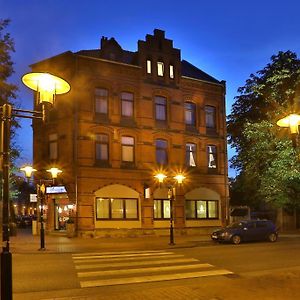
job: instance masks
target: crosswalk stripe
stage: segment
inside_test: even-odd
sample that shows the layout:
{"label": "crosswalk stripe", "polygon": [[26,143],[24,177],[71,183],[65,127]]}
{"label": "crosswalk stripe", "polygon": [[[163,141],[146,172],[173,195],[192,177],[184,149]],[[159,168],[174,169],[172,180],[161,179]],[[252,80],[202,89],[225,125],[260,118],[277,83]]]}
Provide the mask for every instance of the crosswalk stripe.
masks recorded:
{"label": "crosswalk stripe", "polygon": [[[72,255],[73,259],[75,257],[82,256],[86,256],[103,255],[119,255],[120,253],[125,254],[131,254],[148,253],[159,253],[163,251],[161,250],[143,250],[139,251],[138,250],[134,251],[126,251],[118,252],[114,251],[106,252],[96,252],[78,253],[73,253]],[[170,253],[172,253],[171,251]]]}
{"label": "crosswalk stripe", "polygon": [[75,267],[77,270],[88,269],[104,268],[113,267],[121,267],[140,266],[153,265],[157,264],[161,265],[162,264],[179,263],[183,263],[198,262],[198,260],[193,258],[181,258],[183,259],[178,258],[180,259],[165,260],[167,259],[161,260],[153,260],[128,262],[117,263],[111,264],[113,263],[98,263],[92,264],[76,265]]}
{"label": "crosswalk stripe", "polygon": [[104,259],[102,258],[98,258],[90,259],[90,258],[79,260],[74,260],[72,261],[76,264],[90,263],[109,262],[113,263],[116,262],[136,261],[139,261],[147,259],[147,260],[162,259],[171,259],[183,257],[185,256],[181,254],[175,254],[168,256],[160,255],[148,257],[135,257],[117,258],[119,257],[113,258]]}
{"label": "crosswalk stripe", "polygon": [[[150,253],[128,254],[110,255],[92,255],[88,257],[90,258],[106,258],[123,257],[136,257],[138,254],[139,258],[141,256],[147,257],[145,256],[163,255],[168,256],[174,254],[171,252],[160,252],[158,253]],[[76,256],[78,257],[73,257],[74,260],[79,260],[88,258],[86,257],[88,256]]]}
{"label": "crosswalk stripe", "polygon": [[103,276],[114,275],[124,275],[140,273],[157,272],[172,271],[176,271],[190,269],[195,269],[208,268],[213,267],[212,265],[208,264],[194,264],[192,265],[181,265],[169,266],[151,267],[134,269],[112,270],[99,271],[81,272],[78,273],[78,277],[82,278],[85,277]]}
{"label": "crosswalk stripe", "polygon": [[85,281],[81,281],[80,284],[82,288],[90,287],[116,285],[120,285],[136,283],[141,283],[161,281],[168,281],[172,280],[185,279],[202,277],[224,275],[228,274],[232,274],[232,272],[224,269],[214,270],[196,272],[182,273],[171,274],[155,275],[144,276],[124,278],[116,278],[97,280]]}

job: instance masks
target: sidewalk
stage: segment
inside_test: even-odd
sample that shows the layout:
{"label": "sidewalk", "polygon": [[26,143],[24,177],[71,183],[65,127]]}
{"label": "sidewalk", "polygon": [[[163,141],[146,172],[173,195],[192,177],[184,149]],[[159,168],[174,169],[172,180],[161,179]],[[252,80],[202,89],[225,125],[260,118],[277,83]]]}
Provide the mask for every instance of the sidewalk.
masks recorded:
{"label": "sidewalk", "polygon": [[[80,237],[69,238],[65,236],[53,234],[45,234],[45,253],[66,253],[108,251],[144,250],[154,250],[178,248],[195,247],[204,242],[211,242],[210,235],[196,236],[174,236],[175,245],[169,245],[169,236],[157,236],[127,237],[94,238],[78,238]],[[22,229],[18,231],[17,236],[12,236],[10,239],[10,249],[13,254],[22,253],[37,253],[40,247],[40,237],[32,235],[30,230]]]}

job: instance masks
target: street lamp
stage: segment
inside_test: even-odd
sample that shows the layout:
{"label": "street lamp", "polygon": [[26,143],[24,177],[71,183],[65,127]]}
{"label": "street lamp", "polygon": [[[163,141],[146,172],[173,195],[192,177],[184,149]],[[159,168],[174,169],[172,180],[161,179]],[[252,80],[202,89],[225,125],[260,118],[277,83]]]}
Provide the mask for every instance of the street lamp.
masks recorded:
{"label": "street lamp", "polygon": [[[40,180],[38,184],[37,185],[37,195],[39,200],[40,206],[40,249],[38,250],[46,250],[45,246],[45,242],[44,221],[44,200],[46,189],[46,185],[45,187],[46,180]],[[26,166],[19,169],[24,172],[28,182],[30,181],[32,174],[37,170],[30,166]],[[52,169],[47,170],[47,172],[50,172],[52,177],[52,181],[51,181],[54,185],[56,177],[63,171],[55,167],[50,168]]]}
{"label": "street lamp", "polygon": [[[175,201],[176,197],[176,186],[171,184],[168,184],[168,198],[170,201],[170,223],[169,236],[170,238],[169,245],[175,245],[174,238],[174,215],[173,202]],[[186,177],[182,174],[180,173],[173,177],[173,183],[176,184],[181,185]],[[168,176],[163,173],[157,173],[154,177],[157,179],[160,185],[163,184],[164,180],[169,178],[168,177]]]}
{"label": "street lamp", "polygon": [[1,255],[1,299],[10,300],[12,299],[12,256],[9,249],[9,204],[10,200],[9,191],[9,180],[10,158],[10,130],[12,117],[16,117],[34,119],[42,119],[44,122],[46,118],[46,109],[54,104],[56,94],[60,94],[67,93],[70,89],[70,85],[64,80],[58,77],[48,73],[28,73],[23,76],[22,80],[25,85],[38,93],[36,106],[42,105],[42,111],[30,110],[26,110],[13,108],[11,104],[6,103],[0,107],[1,111],[1,118],[0,147],[2,151],[3,192],[2,222],[3,244]]}
{"label": "street lamp", "polygon": [[300,115],[293,113],[279,120],[278,120],[276,124],[280,127],[286,128],[290,128],[290,131],[292,139],[293,147],[296,148],[297,146],[297,135],[299,134],[300,116]]}

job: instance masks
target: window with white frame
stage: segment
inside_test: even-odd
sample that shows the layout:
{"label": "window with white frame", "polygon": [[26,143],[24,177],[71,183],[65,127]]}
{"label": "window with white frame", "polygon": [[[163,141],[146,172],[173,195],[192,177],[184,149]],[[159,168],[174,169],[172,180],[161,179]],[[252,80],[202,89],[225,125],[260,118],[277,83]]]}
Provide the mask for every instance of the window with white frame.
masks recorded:
{"label": "window with white frame", "polygon": [[216,200],[186,200],[185,205],[185,209],[186,219],[217,219],[218,217],[218,201]]}
{"label": "window with white frame", "polygon": [[127,136],[123,136],[121,139],[122,149],[122,161],[125,162],[134,162],[134,138],[132,137]]}
{"label": "window with white frame", "polygon": [[166,121],[167,119],[167,101],[165,97],[157,96],[155,96],[155,114],[156,120],[161,121]]}
{"label": "window with white frame", "polygon": [[205,112],[206,124],[206,128],[213,129],[217,128],[216,127],[216,108],[212,106],[205,106]]}
{"label": "window with white frame", "polygon": [[108,114],[108,90],[103,88],[96,88],[95,91],[95,113],[104,114]]}
{"label": "window with white frame", "polygon": [[154,199],[154,219],[169,219],[171,214],[171,210],[170,199]]}
{"label": "window with white frame", "polygon": [[109,138],[107,134],[97,134],[95,135],[96,149],[96,161],[101,162],[108,162],[109,158]]}
{"label": "window with white frame", "polygon": [[185,124],[191,126],[196,126],[196,107],[195,103],[189,102],[185,102]]}
{"label": "window with white frame", "polygon": [[96,200],[96,219],[99,220],[104,219],[108,220],[119,219],[125,219],[123,220],[129,219],[134,220],[138,219],[138,199],[130,198],[102,198],[98,197]]}
{"label": "window with white frame", "polygon": [[157,64],[157,75],[161,77],[164,76],[164,63],[160,61],[158,61]]}
{"label": "window with white frame", "polygon": [[132,118],[133,117],[134,101],[133,93],[127,92],[122,92],[121,95],[121,115],[124,117]]}
{"label": "window with white frame", "polygon": [[157,139],[155,142],[156,150],[156,162],[159,164],[163,165],[167,164],[168,161],[167,148],[168,145],[166,140],[161,139]]}
{"label": "window with white frame", "polygon": [[210,169],[216,169],[217,167],[217,147],[214,145],[207,145],[207,151],[208,167]]}
{"label": "window with white frame", "polygon": [[169,66],[169,77],[172,79],[174,79],[174,67],[171,63]]}
{"label": "window with white frame", "polygon": [[52,160],[57,160],[58,158],[58,134],[56,133],[51,133],[53,134],[49,134],[48,138],[49,152],[49,159]]}
{"label": "window with white frame", "polygon": [[186,165],[190,167],[196,167],[196,144],[191,143],[187,143],[186,146]]}
{"label": "window with white frame", "polygon": [[146,66],[147,74],[151,74],[152,72],[152,61],[148,59],[146,62]]}

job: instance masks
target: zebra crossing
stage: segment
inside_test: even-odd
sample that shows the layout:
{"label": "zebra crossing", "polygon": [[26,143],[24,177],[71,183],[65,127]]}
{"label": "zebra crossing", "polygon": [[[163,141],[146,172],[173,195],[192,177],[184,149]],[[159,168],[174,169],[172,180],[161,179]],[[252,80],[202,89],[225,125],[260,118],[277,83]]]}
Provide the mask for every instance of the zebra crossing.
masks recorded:
{"label": "zebra crossing", "polygon": [[213,265],[206,263],[201,263],[198,259],[192,258],[188,258],[181,254],[177,254],[169,251],[150,250],[148,251],[132,251],[114,252],[86,253],[72,254],[72,257],[80,284],[82,288],[139,283],[185,279],[213,276],[227,275],[233,273],[225,269],[218,269]]}

